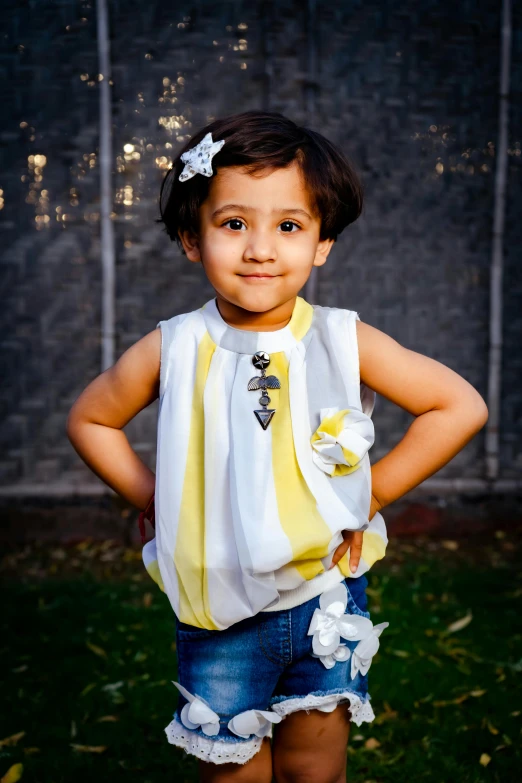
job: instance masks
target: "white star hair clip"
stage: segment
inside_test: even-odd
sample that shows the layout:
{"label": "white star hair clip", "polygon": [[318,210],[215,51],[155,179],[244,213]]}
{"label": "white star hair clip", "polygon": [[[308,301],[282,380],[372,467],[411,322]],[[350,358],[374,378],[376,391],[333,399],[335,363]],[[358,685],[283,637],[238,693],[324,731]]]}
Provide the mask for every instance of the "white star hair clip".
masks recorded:
{"label": "white star hair clip", "polygon": [[224,146],[226,140],[213,141],[210,131],[201,141],[200,143],[181,155],[181,159],[185,164],[184,168],[179,176],[179,181],[186,181],[198,173],[208,177],[213,176],[212,163],[213,156]]}

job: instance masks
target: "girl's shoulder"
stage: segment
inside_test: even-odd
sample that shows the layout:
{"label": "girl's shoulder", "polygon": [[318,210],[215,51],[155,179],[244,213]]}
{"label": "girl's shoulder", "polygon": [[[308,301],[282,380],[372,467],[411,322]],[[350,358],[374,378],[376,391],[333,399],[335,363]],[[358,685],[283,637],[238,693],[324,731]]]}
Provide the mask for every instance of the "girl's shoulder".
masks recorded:
{"label": "girl's shoulder", "polygon": [[[368,352],[360,338],[361,329],[364,325],[360,318],[358,311],[347,308],[314,305],[315,345],[319,345],[319,356],[316,348],[311,343],[311,360],[319,367],[326,357],[333,365],[329,371],[323,373],[324,377],[332,378],[337,366],[341,369],[346,385],[358,390],[360,402],[360,406],[364,413],[371,416],[375,405],[375,393],[364,381],[362,372],[363,356]],[[335,359],[329,357],[333,355]]]}
{"label": "girl's shoulder", "polygon": [[349,323],[358,321],[360,317],[358,311],[347,308],[313,304],[312,306],[314,311],[314,320],[319,321],[317,320],[328,322],[332,324],[339,323]]}
{"label": "girl's shoulder", "polygon": [[202,306],[191,311],[177,314],[167,319],[161,320],[156,324],[161,333],[160,366],[160,397],[163,396],[169,374],[169,368],[178,346],[184,355],[189,348],[191,334],[195,334],[199,342],[206,330],[205,320],[202,314]]}
{"label": "girl's shoulder", "polygon": [[351,349],[356,358],[358,355],[357,337],[358,331],[357,327],[360,322],[360,317],[357,311],[346,308],[318,305],[312,305],[314,313],[312,325],[312,330],[317,333],[339,350],[344,356],[345,348]]}
{"label": "girl's shoulder", "polygon": [[175,328],[183,323],[186,319],[194,319],[201,318],[201,312],[202,308],[200,307],[191,311],[180,313],[165,319],[161,319],[157,324],[157,328]]}
{"label": "girl's shoulder", "polygon": [[160,320],[157,324],[157,328],[161,329],[162,341],[162,347],[164,348],[172,343],[178,331],[184,331],[188,328],[194,327],[197,331],[199,325],[199,330],[204,329],[204,319],[202,313],[202,306],[193,310],[177,314],[169,318]]}

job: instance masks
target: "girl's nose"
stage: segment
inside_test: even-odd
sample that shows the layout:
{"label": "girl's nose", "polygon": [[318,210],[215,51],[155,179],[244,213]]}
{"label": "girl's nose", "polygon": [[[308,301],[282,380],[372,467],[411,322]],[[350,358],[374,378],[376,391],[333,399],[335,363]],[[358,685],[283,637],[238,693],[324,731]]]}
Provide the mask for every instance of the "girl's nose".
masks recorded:
{"label": "girl's nose", "polygon": [[267,232],[258,232],[250,234],[248,242],[243,255],[243,259],[249,261],[256,261],[263,262],[276,260],[277,254],[274,238]]}

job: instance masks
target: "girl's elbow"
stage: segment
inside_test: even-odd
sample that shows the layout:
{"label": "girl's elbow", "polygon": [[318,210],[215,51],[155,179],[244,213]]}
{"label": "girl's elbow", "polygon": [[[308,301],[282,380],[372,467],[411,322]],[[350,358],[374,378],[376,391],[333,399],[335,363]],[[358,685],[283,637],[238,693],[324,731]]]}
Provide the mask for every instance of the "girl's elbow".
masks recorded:
{"label": "girl's elbow", "polygon": [[66,433],[68,438],[73,445],[77,438],[78,432],[81,426],[82,420],[79,414],[78,407],[76,403],[71,407],[66,422]]}
{"label": "girl's elbow", "polygon": [[468,439],[474,437],[485,425],[488,419],[488,408],[482,396],[472,387],[466,393],[462,394],[454,400],[451,406],[451,413],[457,429],[461,430],[467,434]]}
{"label": "girl's elbow", "polygon": [[485,401],[481,398],[482,405],[481,410],[481,421],[480,428],[482,428],[487,422],[489,417],[489,413],[488,408]]}
{"label": "girl's elbow", "polygon": [[469,417],[471,418],[475,431],[478,432],[484,427],[487,422],[489,414],[486,403],[482,396],[476,391],[472,400],[470,400],[467,408]]}
{"label": "girl's elbow", "polygon": [[73,443],[74,441],[74,437],[76,426],[74,411],[74,405],[68,415],[66,422],[66,426],[65,428],[68,439]]}

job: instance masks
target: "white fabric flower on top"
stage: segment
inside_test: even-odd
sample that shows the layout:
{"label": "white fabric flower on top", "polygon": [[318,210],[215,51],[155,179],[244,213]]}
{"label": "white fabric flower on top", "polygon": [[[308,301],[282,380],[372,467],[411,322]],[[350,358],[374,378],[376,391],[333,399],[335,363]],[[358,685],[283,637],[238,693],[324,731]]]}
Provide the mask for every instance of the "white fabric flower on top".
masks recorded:
{"label": "white fabric flower on top", "polygon": [[340,409],[336,407],[329,407],[320,410],[321,421],[311,440],[313,451],[312,457],[315,464],[331,477],[348,474],[358,469],[360,462],[374,443],[374,426],[370,417],[358,409]]}
{"label": "white fabric flower on top", "polygon": [[[309,626],[308,635],[312,635],[312,656],[320,659],[326,669],[332,668],[337,661],[347,661],[350,657],[350,650],[341,642],[341,638],[351,641],[361,642],[355,649],[352,658],[352,671],[366,673],[371,662],[371,658],[377,650],[379,645],[378,638],[388,623],[384,623],[374,627],[371,620],[363,616],[352,614],[345,614],[348,600],[346,585],[341,583],[320,595],[320,608],[316,609]],[[354,656],[358,654],[354,665]],[[370,641],[366,646],[365,640]]]}
{"label": "white fabric flower on top", "polygon": [[188,729],[194,730],[200,727],[204,734],[211,736],[217,735],[220,729],[219,720],[219,715],[212,710],[202,699],[189,693],[185,688],[178,683],[173,681],[173,683],[188,702],[182,709],[180,716],[182,724]]}
{"label": "white fabric flower on top", "polygon": [[253,709],[241,713],[233,717],[228,723],[229,730],[235,734],[245,739],[249,738],[253,734],[258,737],[271,736],[272,724],[281,722],[282,717],[273,712]]}
{"label": "white fabric flower on top", "polygon": [[387,621],[374,626],[368,636],[361,640],[353,652],[351,663],[351,678],[353,679],[359,671],[363,676],[368,672],[373,658],[379,648],[380,643],[378,638],[384,629],[390,625]]}
{"label": "white fabric flower on top", "polygon": [[184,168],[179,176],[179,181],[185,181],[199,173],[205,176],[209,177],[213,176],[212,161],[213,156],[224,146],[226,140],[213,141],[211,133],[207,133],[201,142],[181,155],[181,159],[185,164]]}

